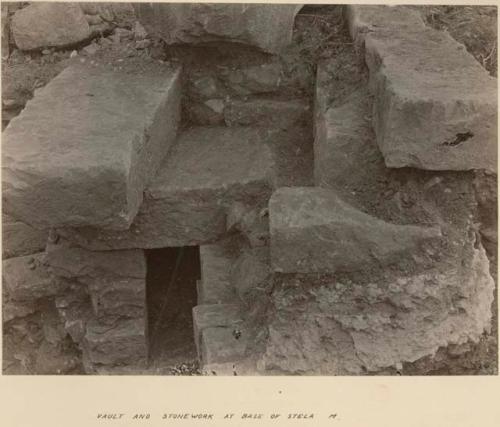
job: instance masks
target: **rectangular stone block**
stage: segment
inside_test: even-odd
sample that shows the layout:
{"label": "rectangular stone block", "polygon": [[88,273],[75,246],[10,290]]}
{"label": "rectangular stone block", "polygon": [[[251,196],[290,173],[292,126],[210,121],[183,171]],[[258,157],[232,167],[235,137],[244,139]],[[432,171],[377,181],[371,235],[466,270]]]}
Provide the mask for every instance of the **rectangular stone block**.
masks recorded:
{"label": "rectangular stone block", "polygon": [[13,218],[3,214],[2,219],[2,258],[4,259],[32,254],[43,251],[47,242],[48,230],[38,230]]}
{"label": "rectangular stone block", "polygon": [[411,167],[433,170],[460,170],[483,169],[495,172],[497,168],[497,79],[489,76],[487,72],[461,44],[456,41],[445,31],[439,31],[426,26],[417,12],[403,6],[393,7],[348,5],[347,14],[351,34],[358,44],[364,44],[365,59],[370,72],[370,87],[375,98],[373,122],[378,144],[388,167]]}
{"label": "rectangular stone block", "polygon": [[28,224],[41,228],[72,226],[95,226],[111,229],[128,229],[142,204],[143,190],[151,181],[175,137],[179,118],[180,92],[180,70],[159,63],[135,73],[125,61],[121,70],[102,64],[94,67],[81,64],[69,66],[46,86],[40,89],[19,116],[12,120],[3,134],[2,155],[3,205],[5,212]]}
{"label": "rectangular stone block", "polygon": [[234,325],[237,325],[242,322],[241,311],[240,305],[236,304],[206,304],[193,307],[193,322],[195,342],[198,355],[201,359],[201,343],[202,333],[206,328],[221,327],[230,327]]}
{"label": "rectangular stone block", "polygon": [[147,318],[146,303],[146,283],[145,279],[120,278],[94,278],[81,280],[87,283],[95,314],[99,319],[104,318]]}
{"label": "rectangular stone block", "polygon": [[77,229],[62,229],[58,231],[66,237],[89,249],[98,250],[137,248],[157,248],[173,246],[188,246],[214,242],[226,233],[226,212],[232,204],[239,201],[251,205],[259,205],[268,200],[272,191],[274,168],[274,161],[270,148],[275,136],[264,129],[253,128],[197,127],[188,130],[181,134],[177,142],[162,165],[159,173],[146,191],[143,205],[129,230],[123,231],[111,231],[88,227]]}
{"label": "rectangular stone block", "polygon": [[145,319],[131,319],[119,322],[113,325],[100,324],[95,318],[87,324],[86,333],[83,344],[84,350],[89,360],[92,364],[105,365],[123,365],[128,364],[138,366],[145,366],[147,363],[148,351]]}
{"label": "rectangular stone block", "polygon": [[243,337],[236,338],[231,328],[212,327],[214,328],[205,328],[202,333],[202,346],[201,344],[202,361],[203,365],[220,364],[228,362],[235,362],[243,358],[244,358],[247,344],[246,339]]}
{"label": "rectangular stone block", "polygon": [[236,258],[238,249],[236,242],[229,239],[209,245],[204,245],[200,246],[201,279],[198,288],[198,304],[218,304],[235,302],[237,299],[235,288],[231,280],[231,270]]}
{"label": "rectangular stone block", "polygon": [[48,264],[55,275],[66,278],[116,278],[146,279],[146,258],[143,250],[137,249],[114,251],[91,251],[81,247],[63,238],[56,238],[58,241],[47,243],[46,256]]}

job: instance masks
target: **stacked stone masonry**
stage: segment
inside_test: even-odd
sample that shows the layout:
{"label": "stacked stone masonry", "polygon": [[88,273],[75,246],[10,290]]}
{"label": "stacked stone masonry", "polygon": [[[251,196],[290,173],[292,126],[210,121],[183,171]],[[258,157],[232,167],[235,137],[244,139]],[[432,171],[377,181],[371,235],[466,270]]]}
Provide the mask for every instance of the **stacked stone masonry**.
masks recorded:
{"label": "stacked stone masonry", "polygon": [[[404,368],[446,349],[475,345],[491,327],[495,285],[483,244],[486,236],[496,241],[496,222],[488,217],[487,230],[477,228],[481,210],[492,202],[490,195],[478,194],[478,173],[497,177],[497,82],[447,33],[431,30],[411,7],[343,6],[344,22],[354,42],[349,56],[318,61],[313,93],[307,91],[307,75],[288,71],[281,55],[293,42],[294,20],[302,5],[149,4],[96,6],[90,3],[78,5],[29,5],[14,14],[10,31],[20,49],[69,46],[91,38],[94,26],[122,19],[144,27],[143,39],[155,37],[185,54],[183,66],[161,61],[142,69],[125,60],[120,69],[106,65],[72,64],[40,90],[3,132],[2,156],[3,248],[3,325],[10,331],[26,330],[28,321],[39,327],[38,355],[18,361],[8,357],[3,372],[42,373],[145,373],[150,363],[147,250],[198,245],[201,271],[192,316],[193,341],[202,373],[209,375],[359,375],[404,372]],[[360,79],[347,82],[334,94],[329,88],[344,60]],[[7,337],[6,347],[35,353],[27,333]],[[222,50],[208,62],[197,46]],[[41,38],[33,39],[25,27],[39,25]],[[235,66],[234,55],[240,50],[245,53]]]}

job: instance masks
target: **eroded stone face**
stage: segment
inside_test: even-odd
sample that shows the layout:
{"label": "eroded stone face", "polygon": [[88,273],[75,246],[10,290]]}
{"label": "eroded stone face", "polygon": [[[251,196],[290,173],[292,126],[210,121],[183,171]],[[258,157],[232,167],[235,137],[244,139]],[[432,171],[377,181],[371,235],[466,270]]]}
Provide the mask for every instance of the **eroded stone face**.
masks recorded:
{"label": "eroded stone face", "polygon": [[271,240],[270,244],[272,266],[275,271],[285,273],[334,273],[360,270],[372,264],[379,266],[387,265],[403,257],[408,257],[427,241],[440,238],[442,233],[439,228],[394,225],[365,214],[341,200],[334,191],[318,188],[297,187],[279,189],[272,196],[269,203]]}
{"label": "eroded stone face", "polygon": [[141,204],[144,188],[149,184],[175,137],[179,115],[180,88],[179,71],[162,65],[140,74],[132,74],[105,66],[74,65],[67,68],[46,86],[38,91],[19,116],[12,120],[3,134],[2,166],[3,176],[3,205],[5,212],[26,223],[41,228],[90,225],[114,229],[125,229],[129,227]]}
{"label": "eroded stone face", "polygon": [[375,97],[373,122],[378,144],[388,167],[411,167],[434,170],[460,170],[483,169],[494,172],[497,168],[497,80],[489,75],[466,50],[447,33],[427,27],[416,12],[404,7],[368,6],[348,6],[348,20],[351,33],[358,43],[364,43],[366,62],[370,71],[370,88]]}
{"label": "eroded stone face", "polygon": [[310,278],[305,288],[288,283],[274,293],[275,313],[269,324],[269,336],[265,352],[260,361],[261,369],[298,374],[321,374],[348,375],[377,372],[390,367],[394,368],[434,353],[441,347],[478,341],[482,334],[490,328],[494,283],[489,273],[489,264],[483,247],[477,249],[469,248],[471,255],[448,266],[441,265],[432,270],[409,276],[385,274],[371,281],[360,283],[354,281],[332,280],[325,279],[312,286]]}
{"label": "eroded stone face", "polygon": [[291,42],[294,19],[302,5],[212,4],[152,4],[139,4],[135,5],[139,19],[150,33],[159,36],[164,39],[167,44],[195,44],[218,41],[236,42],[251,45],[268,52],[277,53]]}

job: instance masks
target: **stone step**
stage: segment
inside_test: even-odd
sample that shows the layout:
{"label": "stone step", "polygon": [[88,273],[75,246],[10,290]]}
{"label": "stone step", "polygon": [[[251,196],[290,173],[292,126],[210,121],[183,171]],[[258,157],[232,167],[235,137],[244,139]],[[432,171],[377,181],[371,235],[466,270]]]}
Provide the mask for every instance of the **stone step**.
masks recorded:
{"label": "stone step", "polygon": [[216,304],[231,303],[237,301],[235,288],[231,280],[231,271],[236,259],[238,251],[237,242],[230,238],[210,245],[204,245],[200,246],[201,279],[198,286],[198,304]]}
{"label": "stone step", "polygon": [[271,198],[269,204],[271,243],[271,263],[274,271],[282,273],[329,273],[348,272],[366,269],[369,265],[382,266],[393,263],[405,257],[409,258],[424,245],[441,237],[441,230],[437,227],[425,227],[409,225],[395,225],[371,216],[353,207],[342,200],[333,190],[318,188],[279,188]]}
{"label": "stone step", "polygon": [[308,122],[310,118],[310,107],[307,100],[303,99],[290,99],[286,100],[259,98],[254,98],[246,100],[235,99],[228,102],[225,106],[223,113],[225,122],[227,126],[267,126],[278,129],[288,129],[294,126],[301,126]]}
{"label": "stone step", "polygon": [[272,193],[274,171],[274,159],[270,148],[276,134],[265,129],[253,128],[195,127],[183,132],[162,166],[159,173],[146,192],[143,205],[129,230],[123,231],[104,230],[88,227],[78,229],[60,230],[60,233],[84,247],[95,250],[102,250],[136,248],[153,248],[196,245],[213,242],[217,240],[226,233],[226,212],[234,202],[241,202],[252,206],[265,204]]}
{"label": "stone step", "polygon": [[201,341],[203,331],[207,328],[220,327],[237,328],[237,325],[242,322],[241,312],[241,308],[239,304],[204,304],[193,307],[193,319],[194,337],[198,355],[201,359]]}
{"label": "stone step", "polygon": [[11,121],[3,134],[2,157],[3,205],[5,212],[26,223],[41,228],[76,226],[95,226],[112,229],[127,229],[135,217],[142,202],[144,189],[151,181],[175,137],[180,113],[180,69],[157,63],[143,70],[123,62],[122,71],[105,64],[93,66],[81,64],[70,65],[46,86],[38,91],[19,116]]}
{"label": "stone step", "polygon": [[365,59],[370,73],[370,87],[375,99],[373,120],[378,144],[388,167],[411,167],[434,170],[460,170],[483,169],[496,172],[497,148],[497,79],[490,76],[466,49],[446,32],[427,27],[417,12],[406,7],[370,6],[348,5],[347,18],[351,35],[357,44],[364,44]]}

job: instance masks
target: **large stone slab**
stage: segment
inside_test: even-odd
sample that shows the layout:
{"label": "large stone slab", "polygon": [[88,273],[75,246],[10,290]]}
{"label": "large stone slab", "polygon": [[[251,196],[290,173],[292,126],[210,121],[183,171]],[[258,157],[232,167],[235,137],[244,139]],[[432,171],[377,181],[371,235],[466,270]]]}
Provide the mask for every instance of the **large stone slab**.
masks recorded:
{"label": "large stone slab", "polygon": [[497,79],[490,76],[464,47],[444,31],[438,31],[426,26],[416,11],[404,7],[370,6],[348,5],[347,10],[348,22],[351,34],[357,43],[364,43],[365,58],[370,72],[370,86],[375,98],[373,120],[378,143],[388,167],[412,167],[434,170],[461,170],[482,169],[496,171],[497,151]]}
{"label": "large stone slab", "polygon": [[41,2],[39,3],[33,3],[26,7],[15,12],[12,18],[12,22],[11,27],[14,40],[18,48],[22,50],[32,50],[47,47],[62,47],[75,44],[83,41],[91,36],[91,30],[83,12],[79,5],[75,3],[57,3]]}
{"label": "large stone slab", "polygon": [[80,64],[68,67],[36,94],[19,116],[12,120],[2,135],[3,207],[5,212],[26,223],[41,228],[90,225],[114,229],[128,229],[142,202],[144,188],[149,184],[175,137],[179,115],[180,85],[179,70],[158,64],[146,70],[130,70],[125,65],[121,71],[105,65],[92,67]]}
{"label": "large stone slab", "polygon": [[48,236],[48,230],[39,230],[32,227],[6,215],[2,215],[2,258],[4,259],[32,254],[43,251],[46,245]]}
{"label": "large stone slab", "polygon": [[178,141],[161,167],[160,171],[146,192],[144,202],[135,220],[128,231],[108,231],[87,227],[79,229],[60,230],[61,234],[89,249],[100,250],[198,245],[215,241],[226,233],[226,212],[232,204],[238,201],[251,205],[260,205],[268,200],[272,191],[274,167],[274,160],[269,146],[273,141],[273,135],[264,129],[250,128],[200,127],[190,129],[181,134]]}
{"label": "large stone slab", "polygon": [[388,265],[404,257],[409,257],[427,242],[441,237],[441,230],[437,228],[391,224],[373,217],[360,211],[341,200],[334,191],[320,188],[279,188],[271,198],[269,204],[271,243],[271,266],[276,272],[291,273],[345,272],[357,270],[371,264],[378,266]]}
{"label": "large stone slab", "polygon": [[294,20],[296,14],[303,5],[241,4],[207,4],[199,3],[169,4],[139,3],[135,5],[139,19],[150,33],[163,38],[167,44],[194,44],[223,41],[241,43],[252,45],[269,52],[279,52],[291,42]]}
{"label": "large stone slab", "polygon": [[65,285],[57,281],[50,275],[46,265],[45,253],[39,253],[37,254],[7,259],[2,262],[2,283],[8,292],[9,296],[12,300],[27,301],[33,301],[42,298],[54,296],[64,291]]}

